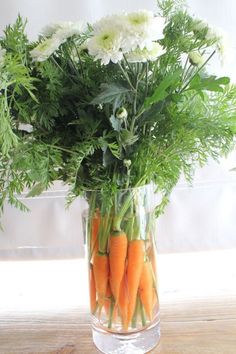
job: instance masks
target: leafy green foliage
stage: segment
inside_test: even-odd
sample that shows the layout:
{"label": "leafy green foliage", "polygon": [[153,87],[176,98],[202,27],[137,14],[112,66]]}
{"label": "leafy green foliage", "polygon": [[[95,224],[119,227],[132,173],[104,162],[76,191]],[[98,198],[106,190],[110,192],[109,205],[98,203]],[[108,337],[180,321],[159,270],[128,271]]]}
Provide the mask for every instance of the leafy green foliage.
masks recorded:
{"label": "leafy green foliage", "polygon": [[224,77],[218,78],[216,76],[202,77],[199,75],[195,75],[190,84],[188,89],[191,90],[197,90],[201,91],[205,90],[210,91],[214,91],[223,92],[224,90],[224,86],[228,85],[230,83],[230,79],[228,77]]}
{"label": "leafy green foliage", "polygon": [[102,87],[102,92],[96,97],[91,101],[91,104],[99,104],[112,103],[117,101],[121,102],[124,100],[125,94],[130,91],[129,89],[120,85],[114,84],[102,84],[101,89]]}
{"label": "leafy green foliage", "polygon": [[170,93],[166,90],[171,87],[172,90],[175,90],[179,82],[181,70],[178,70],[173,73],[172,72],[170,73],[163,79],[155,90],[151,97],[147,97],[144,103],[145,108],[147,108],[154,103],[158,103],[160,101],[165,99],[169,94]]}
{"label": "leafy green foliage", "polygon": [[[165,37],[160,41],[166,51],[156,62],[128,63],[125,59],[118,64],[102,65],[89,56],[86,49],[78,51],[78,47],[87,39],[87,33],[70,38],[61,45],[59,49],[44,62],[33,62],[30,56],[30,50],[36,45],[29,42],[25,34],[25,23],[19,16],[14,26],[8,26],[0,42],[1,46],[6,49],[3,66],[0,67],[0,206],[2,210],[6,200],[22,210],[27,210],[17,197],[26,187],[30,190],[28,196],[33,197],[49,187],[56,180],[60,180],[70,185],[71,189],[68,198],[68,202],[89,190],[100,189],[109,206],[112,194],[118,189],[127,188],[154,182],[163,194],[163,199],[157,210],[157,216],[163,211],[172,190],[182,173],[191,181],[195,168],[199,165],[204,165],[210,157],[216,159],[230,151],[235,144],[236,124],[236,89],[225,76],[220,78],[207,74],[204,63],[201,67],[193,66],[186,55],[195,49],[206,56],[206,63],[215,54],[210,41],[205,38],[204,29],[198,33],[194,30],[195,20],[185,11],[182,1],[166,0],[158,1],[161,15],[166,17]],[[183,54],[186,58],[184,65],[182,61]],[[121,116],[117,115],[119,111],[125,113]]]}

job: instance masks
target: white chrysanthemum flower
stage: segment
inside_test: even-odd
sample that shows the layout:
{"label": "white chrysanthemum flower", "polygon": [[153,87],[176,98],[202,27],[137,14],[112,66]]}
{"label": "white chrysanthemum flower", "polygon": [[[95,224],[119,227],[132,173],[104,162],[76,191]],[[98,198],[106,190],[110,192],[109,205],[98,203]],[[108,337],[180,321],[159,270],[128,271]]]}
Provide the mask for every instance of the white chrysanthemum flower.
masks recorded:
{"label": "white chrysanthemum flower", "polygon": [[152,45],[152,49],[143,48],[145,49],[136,48],[134,51],[126,54],[126,57],[128,61],[132,63],[139,62],[154,61],[159,57],[165,53],[165,49],[158,43],[153,43]]}
{"label": "white chrysanthemum flower", "polygon": [[51,37],[53,38],[49,38],[38,44],[38,46],[33,49],[30,53],[33,60],[36,61],[41,62],[47,60],[59,47],[61,43],[59,39],[57,38]]}
{"label": "white chrysanthemum flower", "polygon": [[64,22],[54,23],[46,26],[42,31],[42,35],[46,37],[56,36],[58,38],[62,41],[63,41],[70,37],[74,35],[77,35],[83,32],[84,26],[85,25],[81,22],[76,22],[66,21]]}
{"label": "white chrysanthemum flower", "polygon": [[41,35],[44,37],[51,37],[59,28],[60,30],[61,23],[53,23],[46,25],[41,31]]}
{"label": "white chrysanthemum flower", "polygon": [[193,30],[196,31],[201,31],[208,28],[208,24],[206,20],[200,19],[196,19],[194,22],[193,26]]}
{"label": "white chrysanthemum flower", "polygon": [[138,47],[142,49],[145,48],[151,49],[153,41],[163,38],[163,33],[165,20],[161,17],[155,17],[151,11],[141,10],[136,12],[130,13],[123,17],[124,26],[123,30],[124,32],[124,36],[122,45],[122,49],[126,52],[132,51]]}
{"label": "white chrysanthemum flower", "polygon": [[93,25],[93,32],[95,35],[100,33],[104,28],[116,28],[120,33],[123,31],[123,27],[124,15],[116,14],[112,14],[114,15],[109,15],[102,18]]}
{"label": "white chrysanthemum flower", "polygon": [[209,26],[206,35],[206,39],[214,42],[219,55],[221,59],[222,65],[225,65],[231,63],[233,59],[234,55],[231,43],[229,37],[229,36],[225,31],[220,28],[211,26]]}
{"label": "white chrysanthemum flower", "polygon": [[62,22],[60,26],[56,31],[54,35],[57,38],[62,42],[71,37],[75,35],[78,35],[82,33],[84,28],[84,24],[81,22],[75,22],[77,23],[69,22]]}
{"label": "white chrysanthemum flower", "polygon": [[122,35],[121,30],[119,25],[120,23],[118,19],[120,17],[115,15],[113,16],[109,16],[102,19],[94,25],[93,35],[87,42],[89,54],[95,57],[96,60],[100,59],[103,65],[107,65],[111,61],[114,63],[116,63],[122,59],[123,55],[121,51],[121,47]]}
{"label": "white chrysanthemum flower", "polygon": [[210,42],[208,43],[214,45],[215,45],[216,50],[218,53],[220,57],[222,65],[230,64],[234,58],[235,54],[232,48],[232,44],[231,43],[228,35],[225,31],[220,28],[213,26],[209,25],[205,20],[200,19],[196,19],[193,26],[193,30],[196,31],[201,31],[206,30],[205,39]]}
{"label": "white chrysanthemum flower", "polygon": [[0,65],[3,65],[4,61],[5,53],[6,55],[6,50],[5,49],[1,47],[1,44],[0,46]]}
{"label": "white chrysanthemum flower", "polygon": [[188,54],[188,58],[190,62],[193,66],[199,66],[203,65],[204,61],[204,59],[202,55],[199,52],[193,51]]}

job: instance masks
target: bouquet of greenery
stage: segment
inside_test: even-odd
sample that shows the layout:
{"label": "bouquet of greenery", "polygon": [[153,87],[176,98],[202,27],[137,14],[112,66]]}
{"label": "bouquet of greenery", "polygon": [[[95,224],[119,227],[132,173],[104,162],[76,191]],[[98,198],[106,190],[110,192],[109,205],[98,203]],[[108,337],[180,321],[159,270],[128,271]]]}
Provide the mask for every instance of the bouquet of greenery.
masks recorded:
{"label": "bouquet of greenery", "polygon": [[84,191],[97,189],[111,192],[118,189],[138,186],[154,182],[167,197],[183,172],[189,181],[196,165],[206,163],[209,157],[217,158],[228,153],[232,148],[236,127],[236,90],[227,77],[219,78],[206,73],[206,65],[213,55],[224,55],[224,35],[204,22],[192,17],[183,9],[175,6],[172,0],[159,2],[160,16],[144,11],[103,18],[93,26],[76,23],[62,23],[49,26],[43,30],[37,43],[30,43],[25,33],[25,22],[19,17],[14,25],[7,27],[4,35],[0,40],[0,147],[0,176],[1,208],[7,197],[10,203],[25,209],[15,196],[26,187],[31,188],[30,196],[42,193],[54,180],[62,180],[71,186],[70,197],[81,195]]}
{"label": "bouquet of greenery", "polygon": [[[183,7],[174,0],[158,1],[159,8],[157,16],[146,10],[105,17],[93,25],[78,23],[61,23],[49,26],[43,30],[36,43],[29,42],[25,33],[25,23],[20,16],[14,25],[8,26],[0,40],[0,203],[2,209],[6,199],[18,208],[26,209],[16,196],[27,187],[30,191],[28,196],[35,196],[46,189],[57,179],[69,184],[68,203],[80,195],[87,195],[91,206],[89,232],[98,235],[98,247],[90,246],[90,258],[95,277],[102,267],[107,267],[107,256],[111,257],[109,235],[113,232],[129,241],[150,241],[150,220],[146,224],[146,236],[141,235],[133,194],[124,195],[118,201],[115,197],[119,191],[142,187],[154,183],[163,196],[162,203],[156,209],[156,216],[162,211],[168,200],[169,195],[182,173],[190,181],[196,166],[205,164],[210,157],[217,160],[221,156],[226,154],[234,147],[236,128],[236,89],[227,77],[217,77],[206,72],[207,64],[214,55],[224,60],[226,45],[224,33],[189,15]],[[143,312],[142,305],[151,318],[149,309],[136,301],[139,276],[132,286],[134,297],[126,315],[122,317],[123,330],[127,330],[135,311],[135,303]],[[111,284],[114,309],[117,305],[127,254],[120,258],[121,270],[117,284]],[[93,310],[104,307],[104,294],[108,288],[104,276],[102,290],[96,279],[97,293]],[[147,263],[152,258],[145,247],[139,258]],[[99,218],[100,231],[94,223]],[[103,259],[103,265],[95,267]],[[94,195],[93,191],[99,191],[99,195]],[[112,275],[112,264],[110,260],[110,271]],[[98,252],[94,256],[94,247]]]}

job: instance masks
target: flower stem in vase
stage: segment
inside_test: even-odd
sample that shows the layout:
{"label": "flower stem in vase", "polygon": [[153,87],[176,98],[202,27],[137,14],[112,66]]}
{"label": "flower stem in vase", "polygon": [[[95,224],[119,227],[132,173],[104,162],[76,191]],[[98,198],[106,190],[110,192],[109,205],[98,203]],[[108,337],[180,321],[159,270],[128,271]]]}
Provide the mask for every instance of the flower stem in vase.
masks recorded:
{"label": "flower stem in vase", "polygon": [[108,328],[111,329],[112,327],[112,322],[114,318],[114,314],[115,304],[113,297],[110,302],[110,309],[109,313]]}
{"label": "flower stem in vase", "polygon": [[137,326],[137,318],[138,314],[140,311],[140,301],[139,303],[138,299],[137,297],[135,311],[132,319],[132,323],[131,325],[133,329],[134,327],[134,330]]}
{"label": "flower stem in vase", "polygon": [[143,305],[142,304],[140,299],[138,297],[138,300],[140,304],[140,308],[141,316],[142,326],[145,327],[146,325],[146,317]]}

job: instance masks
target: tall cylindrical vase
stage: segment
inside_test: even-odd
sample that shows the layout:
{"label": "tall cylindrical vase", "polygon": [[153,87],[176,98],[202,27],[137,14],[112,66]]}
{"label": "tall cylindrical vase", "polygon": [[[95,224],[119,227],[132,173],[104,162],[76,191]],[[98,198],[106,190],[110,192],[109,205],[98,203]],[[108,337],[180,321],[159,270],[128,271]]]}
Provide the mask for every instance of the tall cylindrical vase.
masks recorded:
{"label": "tall cylindrical vase", "polygon": [[156,267],[156,227],[154,211],[154,190],[152,184],[140,187],[118,191],[112,194],[99,191],[92,191],[87,193],[88,209],[84,214],[84,221],[89,273],[90,299],[92,324],[93,340],[98,349],[103,353],[112,354],[146,353],[156,346],[160,338],[159,319],[158,285]]}

